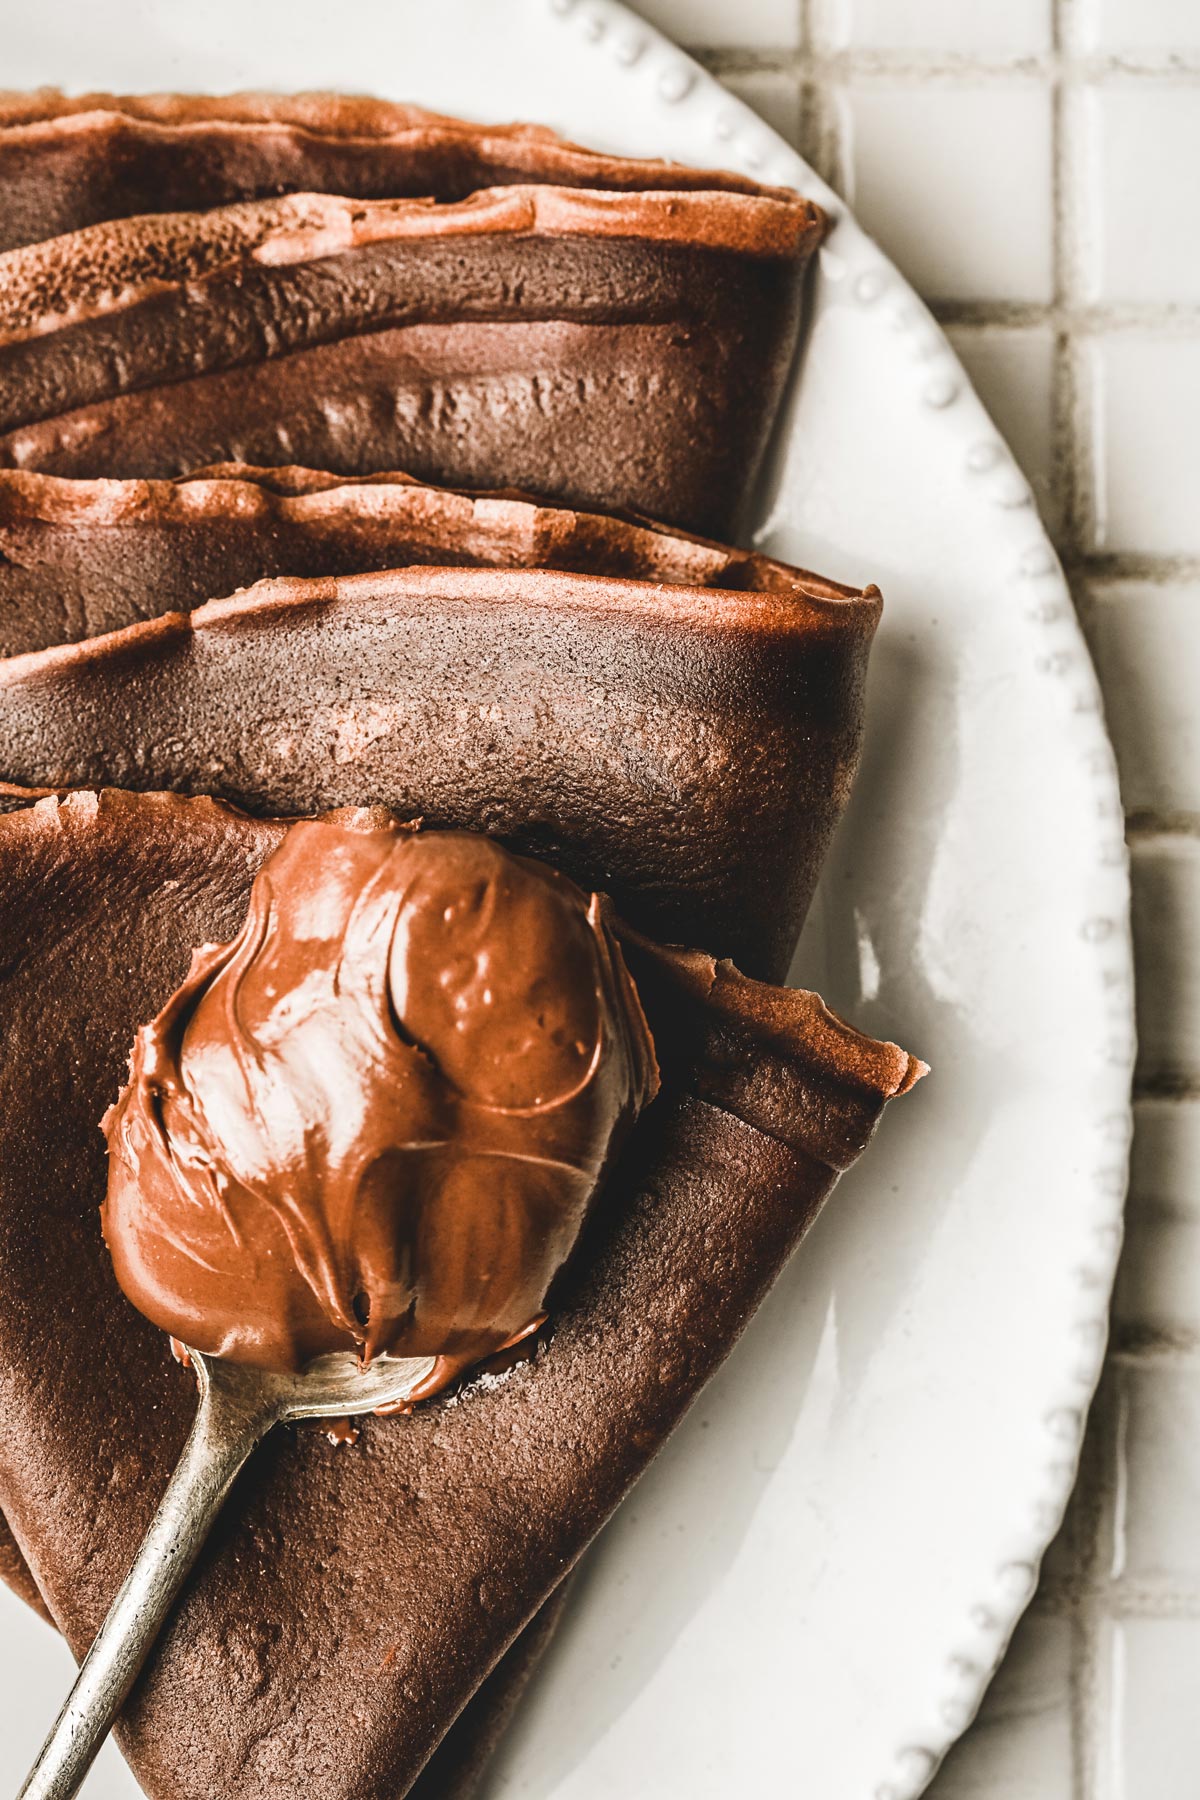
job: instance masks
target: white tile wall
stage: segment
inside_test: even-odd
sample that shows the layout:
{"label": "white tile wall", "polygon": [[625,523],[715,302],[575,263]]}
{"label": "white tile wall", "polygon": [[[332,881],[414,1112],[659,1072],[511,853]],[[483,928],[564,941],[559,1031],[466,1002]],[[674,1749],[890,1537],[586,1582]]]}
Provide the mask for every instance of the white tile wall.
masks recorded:
{"label": "white tile wall", "polygon": [[1200,1591],[1200,1535],[1195,1528],[1200,1512],[1200,1386],[1190,1365],[1160,1359],[1118,1365],[1115,1376],[1109,1477],[1113,1499],[1109,1575],[1118,1581],[1151,1587],[1168,1599],[1181,1592]]}
{"label": "white tile wall", "polygon": [[976,1722],[933,1783],[931,1800],[1194,1800],[1200,1793],[1200,228],[1200,0],[649,0],[644,8],[705,57],[853,199],[858,214],[932,303],[1031,481],[1064,553],[1096,659],[1119,759],[1133,857],[1141,1048],[1127,1240],[1115,1298],[1113,1344],[1067,1523],[1046,1558],[1041,1589]]}
{"label": "white tile wall", "polygon": [[1084,549],[1166,556],[1181,554],[1200,556],[1200,508],[1197,504],[1195,449],[1200,403],[1200,336],[1121,329],[1091,339],[1085,344],[1093,440],[1091,522]]}
{"label": "white tile wall", "polygon": [[1097,668],[1106,691],[1109,722],[1119,762],[1124,800],[1128,812],[1200,813],[1200,579],[1169,581],[1118,579],[1095,584],[1081,597],[1083,614]]}
{"label": "white tile wall", "polygon": [[1200,1707],[1196,1703],[1195,1625],[1187,1618],[1136,1617],[1115,1622],[1109,1630],[1109,1643],[1112,1715],[1109,1760],[1100,1791],[1104,1800],[1195,1800],[1200,1759]]}
{"label": "white tile wall", "polygon": [[1144,1084],[1185,1088],[1200,1068],[1200,838],[1184,832],[1153,832],[1132,842],[1133,916],[1137,972],[1138,1079]]}
{"label": "white tile wall", "polygon": [[[1200,1318],[1200,1159],[1200,1101],[1148,1097],[1138,1102],[1134,1151],[1126,1226],[1126,1243],[1117,1284],[1114,1318],[1124,1338],[1135,1343],[1189,1344]],[[1200,1532],[1194,1533],[1200,1554]]]}
{"label": "white tile wall", "polygon": [[938,300],[982,300],[1001,292],[1018,301],[1049,301],[1053,284],[1051,101],[1047,87],[1037,80],[974,81],[965,77],[961,82],[851,82],[839,96],[847,154],[847,190],[860,221],[899,262],[926,298]]}
{"label": "white tile wall", "polygon": [[1200,51],[1200,10],[1189,0],[1093,0],[1093,5],[1082,10],[1082,42],[1086,48],[1119,53],[1139,51],[1164,64],[1185,62],[1190,52]]}
{"label": "white tile wall", "polygon": [[971,55],[1036,52],[1050,48],[1052,28],[1050,0],[1003,0],[997,4],[971,4],[971,0],[830,0],[828,38],[833,48],[854,47],[865,51],[901,49],[943,51]]}
{"label": "white tile wall", "polygon": [[1156,83],[1154,131],[1146,130],[1146,86],[1137,80],[1115,78],[1096,88],[1088,97],[1088,123],[1093,139],[1087,204],[1091,212],[1090,249],[1087,266],[1087,297],[1104,302],[1160,302],[1165,305],[1200,301],[1200,258],[1196,251],[1196,182],[1200,161],[1200,105],[1192,81]]}

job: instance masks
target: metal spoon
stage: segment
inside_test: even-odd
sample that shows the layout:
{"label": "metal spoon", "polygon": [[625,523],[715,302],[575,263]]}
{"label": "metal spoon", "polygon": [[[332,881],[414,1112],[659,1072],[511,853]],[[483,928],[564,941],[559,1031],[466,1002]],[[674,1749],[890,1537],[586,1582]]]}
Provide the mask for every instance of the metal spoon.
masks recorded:
{"label": "metal spoon", "polygon": [[364,1370],[351,1354],[331,1355],[315,1360],[300,1374],[279,1374],[187,1351],[201,1390],[196,1418],[174,1474],[132,1566],[78,1674],[77,1679],[20,1793],[17,1800],[72,1800],[121,1709],[168,1612],[196,1558],[238,1472],[258,1444],[275,1424],[315,1417],[353,1415],[403,1403],[433,1370],[434,1358],[402,1359],[380,1356]]}

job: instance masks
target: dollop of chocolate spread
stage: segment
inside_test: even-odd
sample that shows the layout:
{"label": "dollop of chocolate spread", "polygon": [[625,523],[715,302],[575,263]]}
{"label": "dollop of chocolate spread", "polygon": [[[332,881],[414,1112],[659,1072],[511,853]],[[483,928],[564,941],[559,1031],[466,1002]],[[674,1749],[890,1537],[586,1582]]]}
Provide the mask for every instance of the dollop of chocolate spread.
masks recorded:
{"label": "dollop of chocolate spread", "polygon": [[151,1321],[191,1347],[265,1367],[297,1369],[326,1351],[438,1357],[426,1394],[538,1327],[554,1280],[574,1248],[593,1200],[635,1117],[658,1089],[651,1034],[601,900],[550,869],[470,833],[408,831],[358,820],[297,822],[254,881],[247,922],[233,943],[196,950],[186,982],[133,1045],[129,1082],[103,1120],[111,1162],[102,1225],[120,1285]]}

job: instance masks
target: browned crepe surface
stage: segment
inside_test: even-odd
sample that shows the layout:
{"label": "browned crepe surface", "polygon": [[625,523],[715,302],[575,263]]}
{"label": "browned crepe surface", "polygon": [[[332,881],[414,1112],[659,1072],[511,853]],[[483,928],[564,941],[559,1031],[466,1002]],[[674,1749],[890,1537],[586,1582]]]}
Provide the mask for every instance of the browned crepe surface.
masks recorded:
{"label": "browned crepe surface", "polygon": [[477,125],[402,104],[328,93],[207,95],[69,96],[45,88],[33,93],[0,92],[0,251],[112,219],[159,210],[195,210],[288,192],[315,191],[372,199],[432,195],[443,201],[461,199],[480,188],[526,182],[612,191],[667,190],[779,194],[729,171],[696,170],[680,164],[605,155],[571,144],[543,126]]}
{"label": "browned crepe surface", "polygon": [[0,657],[97,636],[171,611],[184,611],[272,576],[347,575],[414,564],[560,570],[690,587],[843,598],[855,591],[761,555],[677,531],[648,520],[554,507],[518,493],[477,494],[429,486],[396,471],[358,479],[296,467],[263,469],[230,463],[172,481],[77,480],[0,470]]}
{"label": "browned crepe surface", "polygon": [[867,653],[880,608],[876,591],[712,591],[540,571],[412,568],[385,574],[262,583],[242,595],[107,636],[0,662],[0,780],[35,786],[105,785],[212,793],[258,812],[291,816],[374,802],[430,824],[489,831],[560,866],[583,886],[608,891],[626,918],[670,942],[694,942],[776,979],[783,974],[857,763]]}
{"label": "browned crepe surface", "polygon": [[234,264],[105,317],[0,345],[0,465],[72,476],[171,477],[212,462],[303,463],[351,475],[402,467],[427,480],[483,488],[513,485],[582,506],[637,510],[716,537],[735,533],[757,474],[796,344],[800,313],[800,265],[716,250],[624,240],[478,237],[460,242],[406,240],[283,267]]}
{"label": "browned crepe surface", "polygon": [[[71,475],[172,476],[212,461],[303,462],[352,474],[402,465],[422,477],[483,487],[514,484],[574,502],[634,508],[723,536],[738,522],[756,477],[796,343],[804,266],[826,227],[820,209],[796,196],[731,178],[595,156],[527,127],[492,133],[444,120],[375,131],[317,130],[288,118],[198,118],[164,104],[34,118],[15,101],[0,142],[0,322],[0,464]],[[363,122],[369,102],[343,113],[331,101],[324,114]]]}

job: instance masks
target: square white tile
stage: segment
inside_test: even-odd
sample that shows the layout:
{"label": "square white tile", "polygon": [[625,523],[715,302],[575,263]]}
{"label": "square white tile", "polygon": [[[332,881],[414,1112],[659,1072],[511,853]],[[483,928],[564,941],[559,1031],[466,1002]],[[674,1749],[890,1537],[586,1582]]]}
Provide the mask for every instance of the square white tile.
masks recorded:
{"label": "square white tile", "polygon": [[1200,1381],[1196,1367],[1170,1365],[1152,1359],[1139,1363],[1128,1363],[1118,1368],[1111,1424],[1111,1466],[1106,1474],[1115,1500],[1109,1574],[1115,1579],[1132,1584],[1149,1584],[1181,1602],[1194,1595],[1200,1611],[1200,1535],[1195,1528],[1200,1512]]}
{"label": "square white tile", "polygon": [[977,391],[1030,482],[1040,510],[1052,528],[1056,525],[1052,472],[1052,397],[1054,346],[1050,327],[956,326],[948,333]]}
{"label": "square white tile", "polygon": [[[1072,1791],[1072,1749],[1070,1699],[1071,1642],[1069,1621],[1041,1612],[1036,1606],[1020,1623],[1007,1656],[969,1733],[952,1749],[928,1793],[928,1800],[1035,1800],[1067,1800]],[[1036,1771],[1036,1790],[1031,1784],[1031,1771]]]}
{"label": "square white tile", "polygon": [[776,71],[754,71],[745,74],[727,77],[725,84],[793,147],[797,147],[799,142],[801,109],[800,86],[798,77]]}
{"label": "square white tile", "polygon": [[1200,507],[1197,503],[1197,420],[1200,416],[1200,336],[1158,335],[1125,330],[1092,340],[1087,349],[1094,456],[1091,547],[1100,551],[1169,554],[1200,554]]}
{"label": "square white tile", "polygon": [[[1140,1333],[1188,1341],[1200,1332],[1200,1163],[1200,1102],[1148,1098],[1137,1105],[1125,1241],[1115,1293],[1116,1320]],[[1200,1371],[1197,1367],[1188,1378],[1200,1398]]]}
{"label": "square white tile", "polygon": [[1196,174],[1200,164],[1200,87],[1192,81],[1145,79],[1106,82],[1087,97],[1093,153],[1087,158],[1092,185],[1086,273],[1088,298],[1095,301],[1180,303],[1200,301],[1200,259],[1196,247]]}
{"label": "square white tile", "polygon": [[[1119,1323],[1138,1332],[1182,1340],[1200,1330],[1200,1218],[1161,1212],[1130,1200],[1124,1242],[1114,1299],[1114,1315]],[[1200,1372],[1193,1372],[1187,1379],[1200,1399]]]}
{"label": "square white tile", "polygon": [[1200,49],[1200,9],[1189,0],[1084,0],[1081,22],[1083,46],[1089,49],[1113,53],[1144,50],[1158,61]]}
{"label": "square white tile", "polygon": [[1130,1202],[1200,1219],[1200,1114],[1200,1100],[1144,1098],[1135,1105],[1135,1129],[1130,1168]]}
{"label": "square white tile", "polygon": [[[1125,1239],[1114,1299],[1114,1316],[1120,1324],[1138,1332],[1176,1340],[1183,1340],[1200,1329],[1200,1219],[1177,1215],[1139,1206],[1131,1200],[1126,1223]],[[1200,1398],[1200,1372],[1188,1378]]]}
{"label": "square white tile", "polygon": [[986,57],[990,54],[1029,54],[1047,50],[1051,41],[1051,6],[1048,0],[993,0],[972,4],[970,0],[827,0],[823,25],[829,41],[836,48],[893,49],[948,52]]}
{"label": "square white tile", "polygon": [[1051,112],[1049,92],[1042,83],[1022,80],[906,83],[855,82],[840,91],[839,104],[850,198],[859,219],[928,299],[1046,301],[1052,290]]}
{"label": "square white tile", "polygon": [[1132,846],[1133,920],[1137,973],[1138,1075],[1144,1080],[1189,1081],[1200,1067],[1200,842],[1190,836],[1173,835],[1136,840]]}
{"label": "square white tile", "polygon": [[1114,1710],[1110,1725],[1108,1778],[1101,1790],[1105,1800],[1195,1800],[1200,1759],[1200,1708],[1196,1703],[1196,1672],[1200,1667],[1200,1621],[1188,1618],[1131,1618],[1113,1625],[1108,1645]]}
{"label": "square white tile", "polygon": [[800,41],[801,9],[799,0],[738,0],[735,5],[726,0],[638,0],[634,10],[678,42],[689,46],[765,48],[796,48]]}
{"label": "square white tile", "polygon": [[1095,584],[1084,601],[1083,614],[1097,669],[1105,694],[1107,716],[1120,767],[1123,800],[1128,811],[1200,812],[1200,590],[1200,581],[1163,585],[1145,581],[1125,580]]}

